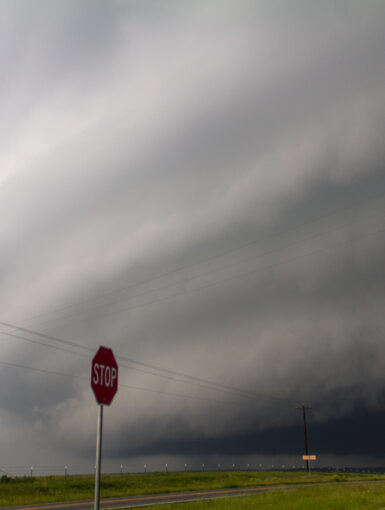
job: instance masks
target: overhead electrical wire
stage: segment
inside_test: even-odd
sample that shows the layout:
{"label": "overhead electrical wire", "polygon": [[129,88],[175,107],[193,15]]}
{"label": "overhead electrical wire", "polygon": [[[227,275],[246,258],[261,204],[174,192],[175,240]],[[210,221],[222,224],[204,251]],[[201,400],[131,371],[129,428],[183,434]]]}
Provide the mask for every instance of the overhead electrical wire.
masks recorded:
{"label": "overhead electrical wire", "polygon": [[176,371],[163,368],[152,365],[148,363],[139,362],[136,360],[120,356],[117,357],[122,360],[127,362],[139,364],[153,369],[161,370],[166,373],[185,378],[190,380],[190,381],[203,383],[214,387],[220,389],[229,390],[242,396],[248,396],[254,398],[259,398],[285,402],[290,401],[295,402],[297,401],[280,397],[264,395],[254,391],[248,390],[217,382]]}
{"label": "overhead electrical wire", "polygon": [[[175,371],[129,358],[118,356],[118,358],[131,364],[138,365],[152,370],[152,372],[135,367],[122,365],[123,368],[135,370],[154,376],[169,379],[175,382],[179,382],[198,386],[207,389],[226,392],[238,396],[242,396],[252,398],[259,398],[271,400],[288,401],[288,399],[284,398],[265,395],[239,388]],[[111,313],[116,313],[144,306],[147,306],[165,299],[170,299],[216,285],[237,278],[252,274],[267,269],[266,267],[235,275],[200,286],[180,292],[171,296],[162,297],[155,300],[119,310]],[[93,354],[93,349],[81,344],[41,332],[37,331],[4,321],[0,321],[3,326],[14,329],[52,341],[87,351]],[[167,275],[202,264],[207,261],[241,249],[256,243],[258,241],[253,241],[204,260],[169,272],[152,279],[145,282],[153,281],[160,279]],[[37,344],[89,358],[92,356],[81,353],[10,333],[2,331],[0,334],[3,334]],[[312,235],[295,242],[291,242],[287,247],[290,247],[322,235],[346,228],[354,224],[360,223],[379,214],[377,213],[370,216],[352,223],[318,233]],[[310,220],[299,225],[292,227],[289,231],[311,223],[318,220],[352,208],[358,205],[383,195],[385,193],[381,193],[365,199],[353,205],[323,215],[315,220]],[[270,268],[324,251],[328,248],[322,247],[322,248],[293,257],[268,266]],[[257,257],[264,256],[271,253],[271,251],[262,254],[216,268],[208,273],[208,274],[222,270],[234,265],[244,263]],[[163,287],[151,290],[152,293],[167,288],[182,282],[176,282]],[[190,278],[187,280],[198,278],[206,275],[207,273],[201,273]],[[44,369],[33,369],[45,373],[50,373]],[[274,252],[278,250],[282,251],[286,247],[273,249]],[[128,289],[126,287],[114,292],[115,293]],[[145,283],[142,283],[132,285],[136,287]],[[130,299],[141,296],[136,295],[131,297]],[[370,232],[370,236],[378,232]],[[18,365],[7,363],[11,366],[16,366]],[[56,375],[65,375],[56,372]],[[0,363],[7,364],[5,361]]]}
{"label": "overhead electrical wire", "polygon": [[[192,288],[181,291],[171,295],[157,298],[143,303],[109,311],[104,313],[100,313],[79,321],[89,320],[93,318],[100,318],[109,316],[124,312],[138,309],[164,301],[187,295],[198,291],[205,290],[230,281],[254,275],[263,271],[270,270],[285,264],[297,261],[312,255],[326,251],[334,246],[354,242],[354,239],[331,244],[325,247],[292,257],[282,261],[264,266],[234,275]],[[364,237],[369,237],[372,235],[377,233],[377,231],[367,233]],[[377,229],[382,232],[384,229]]]}
{"label": "overhead electrical wire", "polygon": [[33,367],[26,365],[19,364],[11,362],[4,361],[0,361],[1,365],[15,368],[19,368],[45,374],[54,375],[64,377],[70,377],[73,379],[87,380],[87,378],[80,376],[63,373],[51,370],[49,370],[37,367]]}
{"label": "overhead electrical wire", "polygon": [[[254,255],[248,257],[239,261],[234,261],[211,270],[187,277],[182,279],[154,289],[149,289],[141,293],[126,297],[115,301],[97,305],[93,308],[89,308],[85,310],[79,310],[67,315],[46,320],[38,325],[44,325],[54,322],[66,320],[75,316],[92,312],[96,309],[101,309],[112,306],[119,303],[136,299],[152,293],[163,291],[181,284],[185,284],[196,279],[211,275],[220,271],[263,257],[274,254],[283,250],[306,242],[347,228],[365,222],[369,219],[384,215],[384,211],[381,210],[362,219],[362,218],[354,222],[319,232],[313,234],[291,242],[285,245]],[[143,303],[128,308],[124,308],[122,311],[133,309],[147,305],[147,303]],[[120,311],[111,310],[107,315],[117,313]],[[82,322],[91,318],[89,316],[79,321]],[[158,302],[156,300],[149,303]]]}
{"label": "overhead electrical wire", "polygon": [[[247,397],[247,394],[243,394],[244,390],[243,389],[241,394],[239,389],[230,391],[219,387],[214,387],[213,383],[209,384],[203,384],[200,382],[194,382],[190,380],[186,380],[179,378],[177,378],[173,375],[160,374],[139,368],[138,367],[125,365],[120,363],[118,368],[128,369],[156,377],[165,379],[171,381],[198,387],[204,389],[229,394],[235,396],[240,396]],[[92,359],[92,356],[87,354],[74,351],[55,345],[46,343],[19,335],[3,331],[0,331],[0,335],[4,335],[9,337],[19,339],[34,344],[39,345],[57,350],[79,356],[87,358],[88,360]],[[132,363],[133,359],[128,361]],[[123,359],[120,356],[119,359]]]}
{"label": "overhead electrical wire", "polygon": [[63,348],[53,344],[49,344],[36,340],[12,333],[4,331],[0,331],[0,335],[4,335],[10,337],[18,339],[34,344],[43,346],[64,352],[76,355],[90,359],[92,355],[86,355],[88,354],[78,352]]}
{"label": "overhead electrical wire", "polygon": [[[222,405],[224,404],[228,405],[230,403],[226,400],[220,400],[192,395],[189,395],[178,393],[137,386],[131,385],[123,383],[119,383],[119,387],[123,387],[132,390],[143,391],[160,395],[166,395],[186,399],[199,400]],[[0,365],[13,368],[18,368],[39,373],[46,375],[52,375],[90,382],[89,379],[83,376],[76,375],[49,370],[37,367],[33,367],[26,365],[9,362],[0,360]],[[236,404],[238,402],[233,401],[232,404]]]}
{"label": "overhead electrical wire", "polygon": [[[180,372],[167,369],[151,364],[120,356],[118,358],[130,363],[139,365],[171,375],[181,377],[196,382],[234,392],[242,393],[243,395],[247,394],[256,398],[262,398],[271,400],[290,401],[294,402],[294,400],[278,397],[264,395],[228,385],[226,385]],[[4,321],[0,321],[0,323],[4,326],[42,337],[50,340],[86,350],[93,353],[93,349],[77,343],[26,328]],[[328,249],[324,247],[323,248],[309,252],[271,266],[272,267],[308,256]],[[200,288],[192,289],[178,294],[183,294],[201,289]],[[225,280],[221,280],[210,284],[209,286],[223,282]],[[240,277],[242,275],[237,275],[226,279],[227,280]],[[254,271],[249,271],[242,276],[256,272]],[[370,232],[369,235],[371,235],[378,232]],[[171,297],[177,297],[175,295]]]}
{"label": "overhead electrical wire", "polygon": [[[191,382],[188,384],[195,385],[199,384],[206,386],[206,389],[210,389],[226,390],[233,395],[236,394],[239,396],[247,396],[253,398],[259,398],[271,400],[287,401],[290,399],[260,394],[255,392],[205,379],[181,372],[169,369],[129,358],[117,355],[115,356],[120,360],[133,364],[139,365],[166,374],[168,379],[171,376],[175,376],[179,378],[183,378]],[[94,354],[94,349],[88,348],[80,344],[49,335],[41,334],[37,331],[26,328],[10,323],[4,321],[0,321],[1,325],[32,334],[33,335],[51,339],[53,341],[83,348],[85,348]],[[159,377],[160,375],[153,373],[150,374]],[[134,368],[132,367],[122,366],[125,368]],[[173,379],[177,382],[183,382],[178,380]]]}
{"label": "overhead electrical wire", "polygon": [[[238,396],[246,396],[239,394],[239,390],[235,391],[227,391],[222,388],[213,387],[213,383],[209,384],[204,384],[197,382],[193,382],[189,380],[176,379],[174,375],[159,374],[138,368],[139,367],[128,366],[123,364],[119,364],[119,368],[124,368],[161,378],[194,386],[208,390],[212,390]],[[7,332],[0,331],[0,334],[19,339],[24,341],[54,349],[64,352],[69,353],[90,359],[93,356],[60,347],[42,342],[19,335]],[[135,363],[130,358],[129,363]],[[157,369],[153,366],[150,366],[154,369]],[[119,359],[125,359],[120,357],[119,357]],[[158,371],[159,367],[157,367]]]}
{"label": "overhead electrical wire", "polygon": [[134,283],[85,299],[48,311],[25,318],[18,322],[22,323],[27,322],[66,310],[78,306],[111,296],[161,279],[167,276],[198,266],[215,259],[223,257],[227,255],[251,246],[260,242],[264,242],[286,234],[292,231],[312,224],[329,217],[354,209],[363,204],[381,197],[385,196],[385,191],[372,195],[352,204],[328,212],[319,216],[292,226],[281,232],[250,241],[241,245],[225,250],[220,253],[205,258],[199,261],[172,269],[161,274],[144,280],[140,282]]}
{"label": "overhead electrical wire", "polygon": [[26,333],[43,338],[56,342],[85,350],[92,353],[94,352],[93,349],[79,343],[75,343],[75,342],[59,338],[55,336],[40,332],[27,328],[8,322],[4,321],[0,321],[0,325]]}

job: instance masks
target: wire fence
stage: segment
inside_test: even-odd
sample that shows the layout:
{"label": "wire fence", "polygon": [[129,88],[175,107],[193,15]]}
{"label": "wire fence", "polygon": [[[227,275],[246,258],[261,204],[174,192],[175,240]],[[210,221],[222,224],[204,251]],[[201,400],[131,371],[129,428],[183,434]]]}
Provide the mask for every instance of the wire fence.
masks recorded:
{"label": "wire fence", "polygon": [[[175,466],[167,463],[160,463],[146,464],[128,467],[122,463],[115,466],[110,465],[103,470],[103,474],[113,475],[136,474],[167,473],[184,473],[212,472],[283,471],[287,472],[294,471],[306,471],[306,464],[244,464],[228,463],[224,464],[218,463],[209,463],[211,464],[193,462],[194,463]],[[95,465],[87,466],[78,464],[70,465],[63,465],[36,465],[30,466],[26,465],[6,466],[1,466],[0,471],[0,476],[21,477],[52,476],[64,476],[62,477],[95,475]],[[326,466],[320,467],[314,465],[311,471],[381,474],[385,474],[385,466],[381,467]]]}

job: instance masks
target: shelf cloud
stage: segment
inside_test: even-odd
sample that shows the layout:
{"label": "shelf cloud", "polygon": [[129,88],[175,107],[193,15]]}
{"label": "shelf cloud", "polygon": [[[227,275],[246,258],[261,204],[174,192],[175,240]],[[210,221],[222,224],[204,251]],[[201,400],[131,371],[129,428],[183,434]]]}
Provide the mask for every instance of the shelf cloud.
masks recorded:
{"label": "shelf cloud", "polygon": [[[201,2],[177,4],[173,2],[29,2],[18,0],[1,3],[0,98],[0,279],[0,321],[71,342],[71,346],[10,326],[1,325],[0,392],[1,455],[3,466],[60,463],[64,456],[82,469],[93,463],[97,407],[89,385],[91,352],[103,344],[112,348],[120,363],[119,391],[106,415],[105,462],[145,458],[185,458],[195,452],[210,459],[245,455],[249,443],[252,455],[300,455],[302,447],[298,404],[310,403],[310,437],[322,455],[359,455],[368,462],[381,462],[374,433],[364,442],[340,431],[370,415],[377,430],[384,426],[384,304],[385,90],[384,33],[385,5],[381,2],[305,3]],[[345,436],[344,448],[335,446]]]}

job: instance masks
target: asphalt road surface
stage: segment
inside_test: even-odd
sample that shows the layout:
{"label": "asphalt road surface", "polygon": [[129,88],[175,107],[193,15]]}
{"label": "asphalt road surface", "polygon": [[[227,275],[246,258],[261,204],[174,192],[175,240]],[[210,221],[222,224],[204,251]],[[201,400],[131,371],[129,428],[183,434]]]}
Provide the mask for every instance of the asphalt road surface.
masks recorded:
{"label": "asphalt road surface", "polygon": [[[100,508],[107,509],[130,508],[142,508],[156,504],[160,504],[195,501],[218,498],[222,497],[246,495],[271,490],[285,490],[294,487],[287,485],[280,485],[278,486],[250,487],[244,488],[203,490],[199,491],[183,492],[152,495],[135,496],[131,496],[102,499],[100,503]],[[82,501],[59,503],[51,503],[11,507],[2,507],[1,510],[14,510],[18,509],[27,510],[86,510],[93,509],[94,504],[93,500],[84,500]]]}

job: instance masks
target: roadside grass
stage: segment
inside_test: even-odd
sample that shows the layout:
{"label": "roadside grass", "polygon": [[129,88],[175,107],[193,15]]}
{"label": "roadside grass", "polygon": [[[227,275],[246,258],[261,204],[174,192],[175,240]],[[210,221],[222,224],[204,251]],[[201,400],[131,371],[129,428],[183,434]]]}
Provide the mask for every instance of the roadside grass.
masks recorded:
{"label": "roadside grass", "polygon": [[337,510],[385,510],[385,483],[373,484],[363,482],[362,484],[353,486],[337,485],[317,487],[294,488],[287,491],[276,490],[251,496],[241,496],[190,503],[159,505],[153,506],[152,510],[263,510]]}
{"label": "roadside grass", "polygon": [[[101,498],[187,491],[194,490],[232,488],[254,486],[324,482],[385,480],[385,475],[313,472],[310,477],[306,472],[290,472],[270,471],[244,472],[157,473],[135,474],[101,475]],[[93,498],[94,488],[94,477],[90,475],[72,476],[21,477],[11,478],[4,476],[0,478],[0,506],[8,506],[50,502],[60,502],[80,500]]]}

